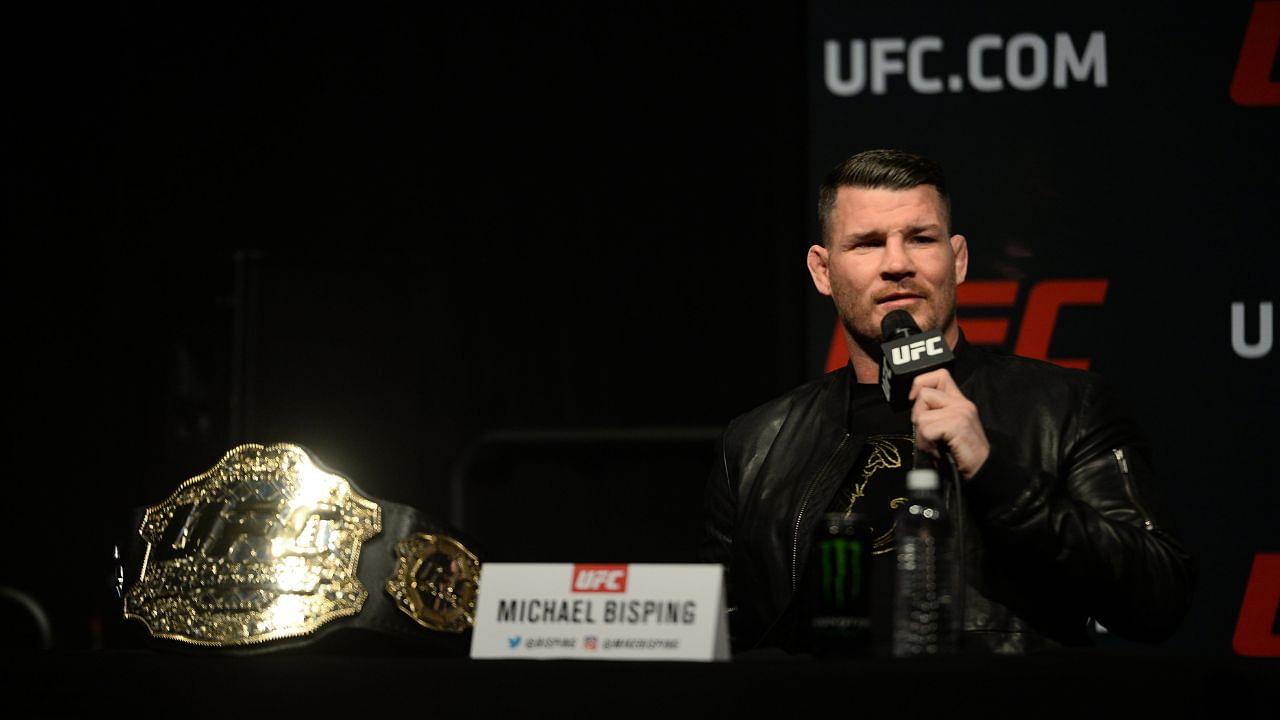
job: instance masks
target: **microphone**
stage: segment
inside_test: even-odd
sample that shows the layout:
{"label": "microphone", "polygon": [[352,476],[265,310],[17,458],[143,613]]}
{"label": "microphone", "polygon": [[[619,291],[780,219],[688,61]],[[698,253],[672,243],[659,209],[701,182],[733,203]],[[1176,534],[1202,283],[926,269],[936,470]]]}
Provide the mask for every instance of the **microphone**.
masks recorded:
{"label": "microphone", "polygon": [[889,313],[883,318],[881,327],[883,336],[882,351],[881,386],[886,399],[895,410],[903,410],[910,407],[909,395],[912,382],[915,376],[949,365],[954,359],[954,355],[946,343],[940,330],[922,332],[908,310],[898,309]]}
{"label": "microphone", "polygon": [[[914,376],[950,365],[955,359],[940,330],[923,333],[909,312],[903,309],[897,309],[887,314],[882,321],[882,354],[881,385],[887,401],[896,409],[905,409],[910,406],[909,395]],[[960,474],[949,447],[941,443],[939,449],[945,462],[944,467],[950,469],[955,509],[954,513],[957,569],[958,577],[955,617],[959,618],[962,627],[965,614],[967,580],[964,512],[962,502]],[[915,470],[937,470],[932,457],[916,447],[913,463]]]}
{"label": "microphone", "polygon": [[[914,376],[947,366],[954,360],[954,355],[943,338],[940,330],[922,332],[910,313],[902,308],[887,314],[882,321],[882,348],[881,386],[886,399],[894,410],[902,411],[910,407],[909,395]],[[917,449],[915,453],[914,466],[918,468],[934,468],[933,458]],[[949,457],[949,452],[945,446],[941,449]]]}

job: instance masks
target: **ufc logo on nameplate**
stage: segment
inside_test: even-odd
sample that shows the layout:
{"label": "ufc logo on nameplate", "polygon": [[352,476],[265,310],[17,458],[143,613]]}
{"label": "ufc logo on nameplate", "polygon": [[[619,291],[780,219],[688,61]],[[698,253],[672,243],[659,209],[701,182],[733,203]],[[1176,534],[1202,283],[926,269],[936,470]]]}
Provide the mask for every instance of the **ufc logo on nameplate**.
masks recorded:
{"label": "ufc logo on nameplate", "polygon": [[495,659],[687,660],[692,661],[728,660],[729,654],[722,565],[698,564],[537,564],[485,563],[481,569],[471,653],[472,658]]}
{"label": "ufc logo on nameplate", "polygon": [[574,578],[572,588],[572,592],[598,592],[619,593],[626,591],[627,565],[587,565],[579,564],[574,566]]}
{"label": "ufc logo on nameplate", "polygon": [[893,365],[903,365],[918,360],[922,355],[937,356],[945,352],[941,345],[942,337],[933,337],[926,340],[919,340],[906,345],[893,348],[891,353]]}

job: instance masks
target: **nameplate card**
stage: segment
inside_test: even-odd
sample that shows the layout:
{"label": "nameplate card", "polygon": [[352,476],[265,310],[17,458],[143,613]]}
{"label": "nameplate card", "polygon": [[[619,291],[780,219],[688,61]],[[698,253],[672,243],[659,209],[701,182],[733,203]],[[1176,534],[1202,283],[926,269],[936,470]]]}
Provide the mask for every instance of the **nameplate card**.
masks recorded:
{"label": "nameplate card", "polygon": [[482,564],[470,657],[480,659],[554,659],[700,661],[729,660],[729,652],[722,566],[705,564],[542,564],[488,563]]}

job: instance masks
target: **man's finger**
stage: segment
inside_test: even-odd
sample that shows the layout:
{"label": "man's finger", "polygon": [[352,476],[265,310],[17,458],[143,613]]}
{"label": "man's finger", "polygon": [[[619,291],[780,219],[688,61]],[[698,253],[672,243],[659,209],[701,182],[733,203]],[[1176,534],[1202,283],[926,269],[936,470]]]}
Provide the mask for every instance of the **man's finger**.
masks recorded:
{"label": "man's finger", "polygon": [[911,390],[908,398],[913,401],[921,388],[934,388],[949,394],[960,392],[947,368],[942,368],[916,376],[913,380]]}
{"label": "man's finger", "polygon": [[946,394],[938,389],[926,387],[919,390],[913,403],[911,411],[911,418],[913,423],[918,423],[922,414],[948,407],[956,402],[955,398]]}
{"label": "man's finger", "polygon": [[971,424],[976,425],[980,423],[970,406],[962,401],[958,402],[948,397],[947,402],[941,406],[935,407],[927,407],[922,403],[917,403],[912,412],[912,422],[917,426],[924,422],[935,421],[945,418],[949,422],[960,424]]}
{"label": "man's finger", "polygon": [[926,409],[936,409],[946,407],[955,403],[957,398],[941,390],[929,387],[922,388],[917,396],[916,402],[923,405]]}
{"label": "man's finger", "polygon": [[927,433],[917,431],[916,438],[916,445],[919,449],[928,453],[936,457],[938,456],[937,441],[933,438],[929,437]]}

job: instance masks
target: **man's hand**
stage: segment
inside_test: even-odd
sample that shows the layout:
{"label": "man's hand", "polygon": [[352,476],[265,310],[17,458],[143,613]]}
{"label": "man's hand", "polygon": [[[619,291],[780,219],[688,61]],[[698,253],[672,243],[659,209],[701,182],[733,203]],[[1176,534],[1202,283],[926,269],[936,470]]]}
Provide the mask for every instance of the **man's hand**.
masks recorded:
{"label": "man's hand", "polygon": [[945,368],[918,375],[913,382],[909,397],[913,404],[911,418],[916,428],[917,447],[940,458],[939,444],[944,444],[950,449],[963,480],[969,480],[979,470],[989,455],[990,445],[980,421],[976,406],[962,394],[949,372]]}

